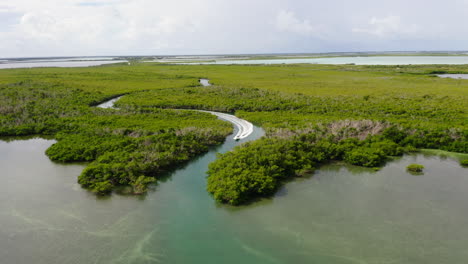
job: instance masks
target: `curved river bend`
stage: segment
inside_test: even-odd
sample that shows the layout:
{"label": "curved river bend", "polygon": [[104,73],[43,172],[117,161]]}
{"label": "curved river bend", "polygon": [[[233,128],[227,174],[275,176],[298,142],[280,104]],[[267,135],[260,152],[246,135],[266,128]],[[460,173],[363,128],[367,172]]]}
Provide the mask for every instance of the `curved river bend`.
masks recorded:
{"label": "curved river bend", "polygon": [[[233,139],[238,140],[246,138],[254,132],[254,128],[253,124],[245,120],[239,118],[233,115],[228,114],[219,112],[212,111],[198,110],[193,110],[195,111],[204,112],[212,114],[219,118],[229,122],[233,124],[237,128],[237,132],[234,135]],[[117,97],[102,103],[96,106],[100,108],[115,108],[114,105],[122,96]],[[200,79],[199,81],[202,86],[211,86],[208,79]],[[259,129],[261,128],[256,128]]]}
{"label": "curved river bend", "polygon": [[[420,154],[408,155],[390,162],[378,172],[357,167],[333,164],[322,167],[313,177],[295,180],[282,187],[274,197],[262,200],[247,206],[233,207],[216,204],[206,190],[206,173],[208,164],[215,160],[217,153],[224,153],[241,143],[261,137],[264,131],[254,126],[251,135],[238,141],[229,136],[224,143],[166,175],[146,196],[127,196],[116,194],[106,198],[99,198],[81,188],[75,180],[85,166],[79,164],[67,165],[53,163],[43,153],[55,141],[42,139],[0,141],[0,178],[4,186],[0,194],[0,263],[74,264],[103,263],[147,264],[152,263],[256,263],[330,263],[345,264],[368,263],[414,263],[418,264],[465,263],[468,258],[466,247],[468,243],[468,175],[453,159]],[[405,166],[411,163],[420,163],[426,167],[424,176],[413,176],[405,172]]]}
{"label": "curved river bend", "polygon": [[[235,140],[243,139],[247,137],[252,133],[254,128],[253,124],[245,120],[236,117],[236,116],[224,113],[217,112],[211,111],[207,111],[199,110],[202,112],[206,112],[217,116],[221,119],[225,120],[232,123],[237,129],[237,132],[234,137]],[[208,79],[203,79],[203,78],[199,80],[199,81],[201,85],[206,87],[211,85]]]}

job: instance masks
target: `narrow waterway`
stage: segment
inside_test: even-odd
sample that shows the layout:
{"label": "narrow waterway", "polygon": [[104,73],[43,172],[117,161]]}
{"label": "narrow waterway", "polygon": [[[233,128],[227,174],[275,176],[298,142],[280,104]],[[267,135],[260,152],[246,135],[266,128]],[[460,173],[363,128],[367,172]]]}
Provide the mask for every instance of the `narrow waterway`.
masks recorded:
{"label": "narrow waterway", "polygon": [[[211,111],[207,111],[199,110],[202,112],[206,112],[215,115],[219,118],[232,123],[237,129],[237,133],[234,135],[233,139],[237,140],[246,138],[247,137],[252,133],[254,128],[252,123],[229,114]],[[200,84],[205,87],[211,86],[209,79],[203,78],[199,80]]]}
{"label": "narrow waterway", "polygon": [[[229,122],[233,124],[237,130],[233,137],[234,140],[244,139],[251,135],[254,131],[254,127],[252,123],[251,123],[246,120],[241,119],[233,115],[219,112],[212,111],[198,110],[189,110],[192,111],[197,111],[202,112],[209,113],[216,116],[221,119]],[[100,108],[115,108],[114,105],[119,99],[124,96],[120,96],[115,98],[114,98],[104,102],[96,106]],[[206,87],[211,85],[208,79],[200,79],[199,81],[202,86]],[[259,129],[261,128],[256,128]]]}

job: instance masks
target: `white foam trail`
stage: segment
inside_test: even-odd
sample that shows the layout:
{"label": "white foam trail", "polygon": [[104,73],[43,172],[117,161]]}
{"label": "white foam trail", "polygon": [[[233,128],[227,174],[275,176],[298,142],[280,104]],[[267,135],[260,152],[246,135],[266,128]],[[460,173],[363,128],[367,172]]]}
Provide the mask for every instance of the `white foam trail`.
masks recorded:
{"label": "white foam trail", "polygon": [[253,124],[245,120],[239,118],[233,115],[218,112],[210,111],[199,110],[200,112],[204,112],[212,114],[217,116],[222,119],[232,123],[233,124],[238,128],[238,132],[236,134],[233,139],[237,140],[245,138],[252,134],[253,130]]}

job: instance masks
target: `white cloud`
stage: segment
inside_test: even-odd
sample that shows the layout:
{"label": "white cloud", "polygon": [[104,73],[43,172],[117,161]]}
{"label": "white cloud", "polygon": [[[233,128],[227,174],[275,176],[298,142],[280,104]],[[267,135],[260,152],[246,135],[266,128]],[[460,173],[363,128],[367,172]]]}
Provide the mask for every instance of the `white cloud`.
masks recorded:
{"label": "white cloud", "polygon": [[315,34],[320,32],[320,27],[316,27],[311,24],[307,19],[301,20],[297,18],[294,12],[290,11],[280,11],[276,18],[276,25],[278,30],[285,32],[291,32],[296,34],[305,35],[310,35]]}
{"label": "white cloud", "polygon": [[402,24],[401,20],[402,19],[398,16],[391,15],[383,18],[372,17],[368,23],[368,26],[363,28],[353,28],[351,32],[359,33],[363,33],[372,35],[383,38],[398,36],[408,35],[416,33],[421,29],[417,25],[411,24],[413,25],[406,25]]}
{"label": "white cloud", "polygon": [[25,36],[38,39],[51,40],[55,40],[59,37],[58,32],[60,30],[59,25],[54,17],[47,12],[29,12],[22,16],[20,21],[19,28]]}
{"label": "white cloud", "polygon": [[40,6],[33,0],[18,0],[15,11],[19,14],[16,22],[2,27],[0,22],[0,42],[2,46],[0,57],[33,56],[39,51],[44,51],[37,56],[64,55],[138,54],[167,54],[256,52],[264,50],[268,45],[278,45],[278,37],[268,17],[272,13],[276,14],[276,8],[267,9],[259,8],[274,0],[260,0],[254,3],[247,0],[239,0],[235,2],[207,0],[192,1],[180,0],[165,1],[143,0],[109,0],[95,1],[71,0],[67,1],[53,0],[42,0]]}
{"label": "white cloud", "polygon": [[[466,17],[466,0],[449,0],[451,5],[435,5],[435,0],[397,0],[380,2],[365,0],[344,1],[340,0],[317,1],[303,0],[288,1],[284,0],[174,0],[168,1],[156,0],[0,0],[0,57],[84,55],[155,54],[289,52],[313,52],[392,49],[397,48],[408,49],[464,49],[468,40],[468,29],[461,23]],[[427,7],[421,12],[422,3]],[[336,9],[337,4],[343,8]]]}
{"label": "white cloud", "polygon": [[103,52],[113,54],[146,53],[150,53],[170,47],[181,47],[180,43],[175,36],[180,36],[193,33],[196,28],[196,23],[192,21],[192,14],[177,9],[177,5],[172,4],[162,5],[157,5],[147,0],[135,0],[130,2],[121,1],[117,5],[104,4],[112,1],[91,2],[94,4],[78,4],[74,3],[70,5],[48,5],[41,8],[28,8],[19,6],[23,14],[19,16],[16,24],[5,30],[0,29],[0,40],[3,44],[4,51],[0,51],[0,57],[21,56],[30,56],[29,51],[43,50],[45,55],[59,54],[76,55],[77,50],[80,55],[94,54]]}

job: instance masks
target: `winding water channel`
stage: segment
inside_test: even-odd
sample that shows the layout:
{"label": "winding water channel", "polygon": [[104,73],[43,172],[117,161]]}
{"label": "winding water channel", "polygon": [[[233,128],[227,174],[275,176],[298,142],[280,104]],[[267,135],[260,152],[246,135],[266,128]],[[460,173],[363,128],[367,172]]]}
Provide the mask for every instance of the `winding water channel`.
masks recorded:
{"label": "winding water channel", "polygon": [[[40,264],[85,263],[274,263],[405,263],[438,264],[443,263],[464,264],[468,258],[466,247],[468,243],[468,174],[455,160],[438,156],[419,154],[408,155],[390,162],[378,172],[358,167],[335,164],[324,166],[311,177],[298,179],[287,184],[273,197],[246,206],[234,207],[216,204],[206,190],[206,170],[218,153],[223,153],[244,142],[257,139],[264,134],[260,128],[253,126],[252,133],[247,137],[237,141],[231,136],[222,144],[164,176],[146,196],[128,196],[116,194],[105,198],[99,198],[80,187],[75,181],[85,165],[52,163],[43,152],[55,141],[38,138],[0,141],[0,175],[3,186],[0,196],[0,263],[36,263]],[[426,167],[424,175],[414,176],[404,170],[409,163],[420,163]]]}
{"label": "winding water channel", "polygon": [[[234,135],[233,139],[237,140],[246,138],[247,137],[252,133],[254,128],[253,124],[245,120],[236,117],[236,116],[224,113],[217,112],[211,111],[206,111],[200,110],[201,112],[205,112],[218,116],[218,118],[225,120],[232,123],[237,129],[237,133]],[[205,87],[210,86],[211,86],[211,84],[208,79],[203,78],[199,80],[200,84]]]}
{"label": "winding water channel", "polygon": [[[241,119],[233,115],[228,114],[219,112],[212,111],[198,110],[192,110],[196,111],[209,113],[216,116],[221,119],[229,122],[233,124],[237,128],[237,132],[234,135],[233,139],[238,140],[246,138],[251,135],[254,131],[254,127],[252,123],[251,123],[246,120]],[[100,108],[115,108],[114,105],[122,96],[117,97],[102,103],[96,106]],[[200,79],[199,81],[202,86],[211,86],[208,79]],[[259,129],[261,128],[256,128]]]}

